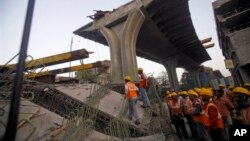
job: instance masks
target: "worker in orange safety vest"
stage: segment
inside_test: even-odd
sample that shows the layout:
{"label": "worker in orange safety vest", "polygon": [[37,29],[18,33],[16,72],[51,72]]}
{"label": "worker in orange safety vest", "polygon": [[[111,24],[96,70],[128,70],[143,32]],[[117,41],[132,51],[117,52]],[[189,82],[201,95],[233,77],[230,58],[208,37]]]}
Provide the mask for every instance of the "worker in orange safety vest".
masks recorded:
{"label": "worker in orange safety vest", "polygon": [[140,98],[141,97],[143,102],[143,105],[140,106],[143,108],[150,108],[151,106],[147,93],[146,89],[147,89],[148,86],[147,79],[146,75],[143,73],[143,69],[142,68],[138,68],[139,85]]}
{"label": "worker in orange safety vest", "polygon": [[191,115],[193,112],[193,105],[192,101],[191,101],[187,91],[181,91],[180,90],[179,95],[183,97],[184,109],[184,115],[187,120],[189,127],[191,131],[192,137],[195,137],[196,135],[195,129],[192,116]]}
{"label": "worker in orange safety vest", "polygon": [[125,90],[124,99],[125,97],[128,101],[129,107],[129,119],[132,120],[134,116],[135,120],[135,124],[137,125],[140,124],[140,120],[136,107],[137,95],[138,91],[138,87],[136,87],[136,85],[132,82],[131,81],[131,77],[129,76],[125,76]]}
{"label": "worker in orange safety vest", "polygon": [[[181,139],[184,137],[186,139],[188,138],[187,131],[185,125],[184,119],[183,106],[183,102],[174,91],[173,93],[172,91],[171,95],[172,99],[173,100],[169,101],[169,107],[171,112],[171,116],[172,122],[174,125],[176,129],[178,137]],[[182,135],[183,133],[183,137]]]}
{"label": "worker in orange safety vest", "polygon": [[201,97],[202,101],[204,104],[202,115],[203,119],[202,120],[204,121],[202,121],[205,127],[209,133],[213,141],[224,141],[224,138],[222,132],[224,127],[222,117],[217,106],[211,100],[212,95],[213,97],[213,92],[211,88],[202,88],[199,94]]}
{"label": "worker in orange safety vest", "polygon": [[198,95],[197,91],[194,89],[189,89],[188,92],[190,99],[192,102],[192,108],[190,108],[192,112],[190,115],[192,116],[193,120],[193,125],[195,133],[195,137],[194,135],[195,140],[200,141],[211,141],[211,138],[203,123],[203,104],[201,100]]}

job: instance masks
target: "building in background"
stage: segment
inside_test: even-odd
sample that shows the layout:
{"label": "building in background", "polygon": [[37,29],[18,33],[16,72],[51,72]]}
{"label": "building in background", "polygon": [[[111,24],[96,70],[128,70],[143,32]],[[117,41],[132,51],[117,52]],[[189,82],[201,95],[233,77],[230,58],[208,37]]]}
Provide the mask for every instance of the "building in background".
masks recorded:
{"label": "building in background", "polygon": [[250,54],[249,56],[250,48],[250,10],[250,0],[218,0],[212,3],[213,7],[218,37],[220,48],[222,49],[223,55],[225,59],[226,68],[230,71],[233,78],[236,84],[237,85],[241,85],[247,82],[250,82]]}
{"label": "building in background", "polygon": [[[227,77],[224,77],[219,70],[213,70],[212,68],[203,66],[200,66],[199,71],[199,79],[201,87],[211,87],[214,89],[218,89],[218,85],[221,84],[227,85],[234,86],[234,81],[233,81],[231,76]],[[184,72],[181,79],[180,86],[182,90],[191,89],[197,87],[195,83],[195,81],[191,74],[188,72]]]}

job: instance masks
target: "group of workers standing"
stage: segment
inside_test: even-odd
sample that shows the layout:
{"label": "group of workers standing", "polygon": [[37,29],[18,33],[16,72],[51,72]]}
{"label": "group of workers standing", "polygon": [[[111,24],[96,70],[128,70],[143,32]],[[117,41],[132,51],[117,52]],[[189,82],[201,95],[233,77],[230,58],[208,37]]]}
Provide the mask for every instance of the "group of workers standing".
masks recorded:
{"label": "group of workers standing", "polygon": [[[219,86],[219,90],[214,90],[211,88],[196,88],[177,92],[173,91],[167,91],[164,101],[168,107],[172,124],[175,126],[177,134],[180,139],[189,139],[188,134],[186,129],[185,122],[187,122],[191,132],[192,138],[198,141],[230,141],[229,130],[232,125],[250,125],[250,83],[245,83],[245,85],[241,87],[227,87],[221,84]],[[125,76],[125,92],[124,96],[128,101],[129,105],[128,114],[128,118],[131,120],[135,119],[135,124],[140,124],[141,122],[136,107],[136,102],[139,96],[143,102],[142,108],[150,108],[151,106],[146,90],[147,86],[147,79],[144,73],[143,74],[143,69],[139,68],[138,71],[139,83],[132,82],[130,76]]]}
{"label": "group of workers standing", "polygon": [[182,139],[188,139],[188,136],[186,128],[184,119],[186,119],[190,129],[192,136],[195,140],[202,141],[230,141],[229,131],[230,125],[250,125],[250,83],[246,83],[243,87],[233,87],[227,88],[221,84],[219,86],[219,90],[214,90],[211,88],[196,88],[185,91],[176,92],[172,91],[167,93],[165,101],[168,106],[171,120],[174,125],[176,129],[177,135]]}

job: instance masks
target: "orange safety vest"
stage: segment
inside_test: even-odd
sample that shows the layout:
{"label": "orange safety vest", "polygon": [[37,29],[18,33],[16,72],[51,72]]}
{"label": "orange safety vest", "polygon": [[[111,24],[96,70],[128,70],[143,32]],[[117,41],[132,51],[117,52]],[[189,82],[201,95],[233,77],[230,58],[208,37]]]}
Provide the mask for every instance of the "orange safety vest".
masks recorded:
{"label": "orange safety vest", "polygon": [[[223,125],[223,121],[220,113],[217,107],[214,103],[211,102],[209,103],[205,106],[204,105],[203,121],[204,126],[210,128],[210,129],[213,128],[221,128],[221,130],[224,126]],[[211,115],[209,115],[209,108],[211,108],[211,107],[215,108],[217,113],[214,113],[217,115],[216,119],[211,119]]]}
{"label": "orange safety vest", "polygon": [[[202,114],[196,115],[192,115],[193,119],[194,122],[199,123],[203,123],[203,113],[202,115],[203,112],[200,113]],[[203,110],[203,106],[202,103],[200,99],[196,98],[194,102],[194,105],[198,104],[199,105],[200,105]]]}
{"label": "orange safety vest", "polygon": [[245,125],[250,125],[250,106],[249,106],[245,109],[241,110],[242,119],[242,123]]}
{"label": "orange safety vest", "polygon": [[189,97],[186,97],[184,100],[184,113],[186,114],[190,114],[194,111],[193,104]]}
{"label": "orange safety vest", "polygon": [[144,74],[139,74],[139,87],[142,87],[147,88],[148,87],[147,80]]}
{"label": "orange safety vest", "polygon": [[128,98],[126,99],[129,99],[133,98],[137,96],[136,89],[136,88],[135,84],[131,82],[127,82],[126,84],[128,88],[128,93],[126,97]]}
{"label": "orange safety vest", "polygon": [[169,101],[169,105],[172,112],[173,111],[175,113],[180,113],[181,112],[180,109],[180,99],[178,99],[177,102],[172,101],[174,100]]}

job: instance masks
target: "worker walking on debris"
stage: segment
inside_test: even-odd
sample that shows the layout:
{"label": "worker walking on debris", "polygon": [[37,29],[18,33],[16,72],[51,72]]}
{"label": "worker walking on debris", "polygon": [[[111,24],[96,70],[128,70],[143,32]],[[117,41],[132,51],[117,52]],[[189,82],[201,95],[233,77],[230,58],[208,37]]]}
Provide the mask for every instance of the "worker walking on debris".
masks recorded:
{"label": "worker walking on debris", "polygon": [[145,74],[144,75],[143,70],[142,68],[138,68],[139,84],[139,90],[141,98],[142,98],[143,104],[141,107],[146,108],[150,108],[151,106],[146,90],[146,89],[148,86],[147,82],[147,78]]}
{"label": "worker walking on debris", "polygon": [[136,125],[140,124],[140,119],[136,108],[136,104],[137,98],[138,88],[135,84],[131,82],[131,77],[129,76],[125,76],[125,91],[124,98],[128,99],[129,107],[129,119],[132,120],[134,116],[135,120],[136,118],[135,123]]}

